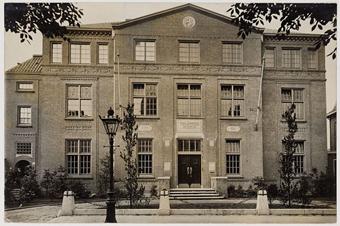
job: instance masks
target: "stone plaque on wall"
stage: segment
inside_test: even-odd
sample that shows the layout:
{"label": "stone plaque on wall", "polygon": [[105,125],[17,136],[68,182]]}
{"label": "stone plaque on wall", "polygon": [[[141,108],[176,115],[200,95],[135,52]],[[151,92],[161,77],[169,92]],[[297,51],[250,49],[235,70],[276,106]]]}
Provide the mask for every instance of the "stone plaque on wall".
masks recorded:
{"label": "stone plaque on wall", "polygon": [[227,132],[239,132],[240,131],[240,127],[238,126],[228,126],[227,128]]}
{"label": "stone plaque on wall", "polygon": [[140,131],[147,132],[152,131],[152,126],[148,125],[139,125],[138,127],[138,131]]}
{"label": "stone plaque on wall", "polygon": [[171,162],[164,162],[164,171],[170,171],[171,167]]}
{"label": "stone plaque on wall", "polygon": [[216,169],[215,163],[216,162],[209,162],[209,173],[215,173],[215,167]]}
{"label": "stone plaque on wall", "polygon": [[181,119],[177,120],[177,132],[184,133],[201,133],[203,129],[203,125],[202,120],[196,120],[184,119]]}

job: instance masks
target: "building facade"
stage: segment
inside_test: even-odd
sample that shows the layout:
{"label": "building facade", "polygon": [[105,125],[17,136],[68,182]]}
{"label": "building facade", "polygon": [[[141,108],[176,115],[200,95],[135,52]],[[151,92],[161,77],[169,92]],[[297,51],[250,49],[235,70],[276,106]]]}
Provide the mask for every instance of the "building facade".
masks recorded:
{"label": "building facade", "polygon": [[[62,165],[67,169],[69,176],[86,182],[92,189],[96,189],[101,160],[108,151],[108,139],[98,115],[105,115],[110,106],[114,106],[115,112],[121,114],[120,105],[125,106],[129,103],[134,103],[138,126],[138,141],[136,152],[140,175],[140,181],[148,185],[154,184],[169,187],[194,187],[213,188],[222,192],[231,184],[246,187],[254,177],[261,176],[270,181],[278,181],[278,158],[282,148],[282,138],[287,132],[287,126],[281,115],[290,104],[295,103],[298,126],[296,137],[298,144],[295,161],[296,173],[309,172],[314,168],[324,171],[327,163],[326,154],[325,58],[324,47],[312,48],[318,35],[302,34],[291,35],[283,40],[261,29],[256,29],[244,40],[237,36],[238,28],[227,17],[191,4],[181,6],[138,18],[117,23],[91,24],[69,29],[69,40],[44,38],[42,56],[36,56],[6,72],[6,159],[10,165],[19,167],[28,164],[34,165],[38,172]],[[124,166],[119,154],[122,148],[117,148],[115,156],[115,177],[124,178]],[[117,135],[116,142],[122,147],[121,131]]]}
{"label": "building facade", "polygon": [[336,108],[336,104],[333,109],[327,114],[327,118],[329,122],[329,134],[330,140],[329,138],[330,144],[330,148],[328,151],[328,165],[327,163],[328,169],[327,169],[329,174],[330,175],[336,179],[336,153],[337,145],[336,147],[337,139],[337,131],[336,133],[337,128],[337,124],[336,113],[337,115]]}

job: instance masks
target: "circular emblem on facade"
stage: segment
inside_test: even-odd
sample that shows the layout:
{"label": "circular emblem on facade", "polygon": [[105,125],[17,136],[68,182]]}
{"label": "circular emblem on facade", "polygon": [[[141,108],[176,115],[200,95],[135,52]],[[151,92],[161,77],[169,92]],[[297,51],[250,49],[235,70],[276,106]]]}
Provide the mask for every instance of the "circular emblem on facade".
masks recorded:
{"label": "circular emblem on facade", "polygon": [[183,26],[186,28],[193,28],[195,26],[196,22],[194,18],[190,16],[187,16],[183,18]]}

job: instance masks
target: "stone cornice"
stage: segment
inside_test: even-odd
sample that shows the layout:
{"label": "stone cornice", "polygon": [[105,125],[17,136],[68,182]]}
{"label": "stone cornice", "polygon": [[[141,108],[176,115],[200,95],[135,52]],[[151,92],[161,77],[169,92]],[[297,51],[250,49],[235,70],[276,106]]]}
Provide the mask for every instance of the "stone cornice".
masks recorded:
{"label": "stone cornice", "polygon": [[301,80],[305,79],[312,80],[325,80],[325,72],[323,71],[301,71],[303,70],[298,71],[280,70],[276,70],[278,71],[273,71],[265,72],[264,75],[264,80],[274,80],[289,79],[293,79],[293,80],[297,79]]}
{"label": "stone cornice", "polygon": [[[199,65],[165,64],[120,64],[120,74],[170,74],[179,75],[183,74],[188,75],[231,75],[254,76],[260,76],[261,70],[261,66],[246,66],[214,65]],[[42,70],[42,74],[53,75],[84,75],[107,76],[113,76],[113,66],[100,67],[102,66],[74,66],[70,65],[66,66],[60,65],[50,65],[48,66],[43,66]]]}

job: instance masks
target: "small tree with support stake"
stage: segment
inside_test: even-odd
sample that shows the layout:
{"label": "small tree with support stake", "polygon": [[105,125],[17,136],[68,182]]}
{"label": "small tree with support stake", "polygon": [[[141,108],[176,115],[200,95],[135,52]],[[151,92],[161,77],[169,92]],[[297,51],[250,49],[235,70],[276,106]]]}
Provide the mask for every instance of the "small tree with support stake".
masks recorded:
{"label": "small tree with support stake", "polygon": [[125,133],[122,138],[125,143],[124,151],[120,153],[121,158],[125,161],[125,168],[127,175],[124,181],[125,187],[127,191],[127,197],[129,200],[130,209],[131,208],[135,207],[138,203],[144,196],[145,187],[138,184],[138,178],[139,174],[138,169],[138,164],[136,160],[136,156],[134,154],[134,149],[137,143],[137,132],[138,127],[136,123],[136,117],[134,114],[134,105],[128,104],[125,110],[123,119],[122,128]]}
{"label": "small tree with support stake", "polygon": [[294,112],[295,108],[295,104],[292,104],[282,116],[287,123],[288,127],[288,133],[283,139],[283,145],[285,150],[280,153],[279,159],[280,167],[279,172],[281,181],[280,182],[280,194],[282,202],[289,207],[291,207],[292,197],[293,191],[295,190],[296,184],[294,181],[296,174],[294,167],[294,154],[296,150],[297,144],[295,140],[294,136],[297,130],[296,115]]}

